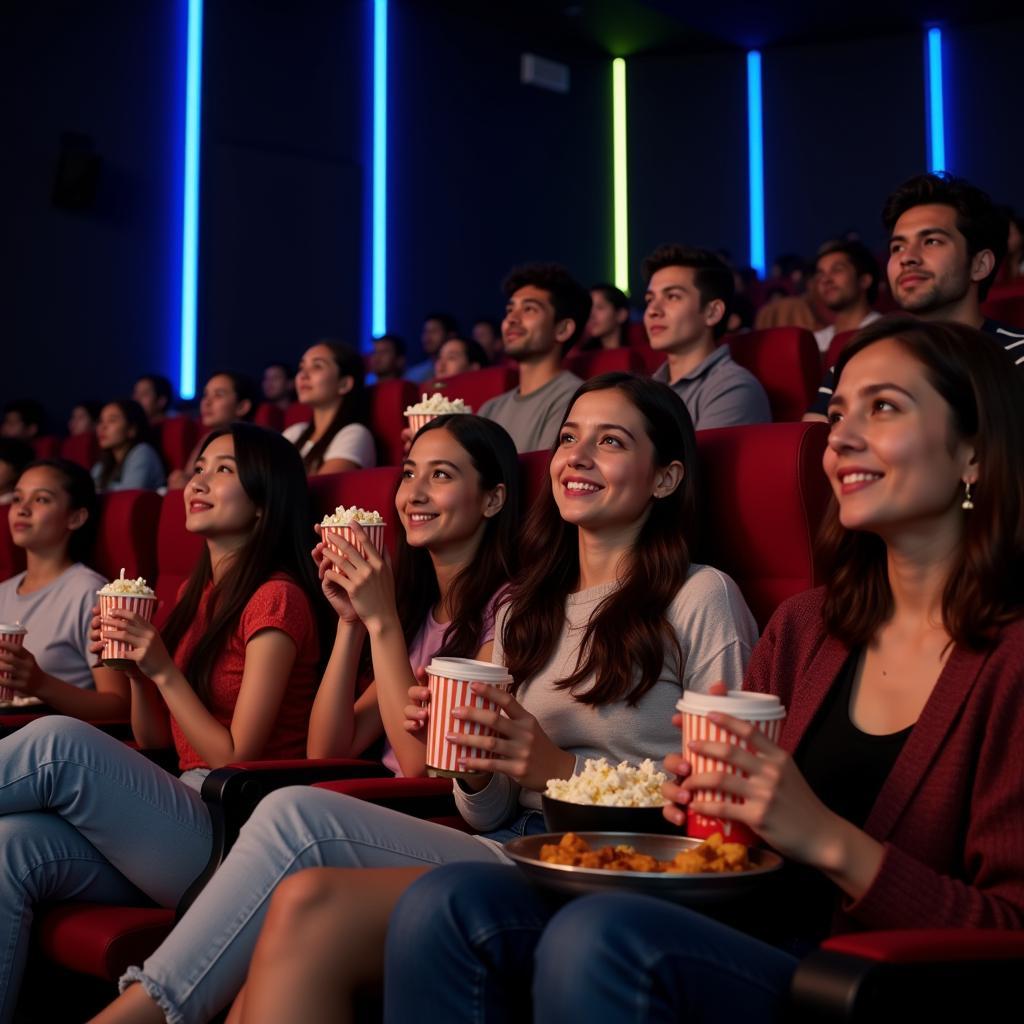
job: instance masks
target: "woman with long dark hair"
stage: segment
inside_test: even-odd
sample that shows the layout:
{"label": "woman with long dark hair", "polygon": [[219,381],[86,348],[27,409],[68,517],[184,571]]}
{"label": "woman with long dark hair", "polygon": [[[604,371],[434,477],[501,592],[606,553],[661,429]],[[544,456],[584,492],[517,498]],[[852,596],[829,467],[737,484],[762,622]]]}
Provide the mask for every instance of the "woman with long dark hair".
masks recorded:
{"label": "woman with long dark hair", "polygon": [[[778,608],[753,656],[745,685],[751,690],[777,695],[790,711],[778,745],[738,718],[718,714],[715,721],[745,745],[692,741],[686,756],[671,754],[664,763],[679,780],[665,784],[666,818],[680,824],[688,812],[740,821],[790,861],[781,890],[756,913],[747,900],[745,932],[664,901],[620,894],[585,897],[554,913],[515,871],[468,866],[459,876],[442,869],[416,885],[393,915],[389,932],[387,1019],[405,1021],[429,980],[438,1017],[456,1020],[473,1002],[477,1020],[503,1020],[515,1010],[541,1023],[575,1017],[612,1022],[781,1020],[798,958],[833,931],[956,928],[1024,927],[1024,778],[1017,753],[1024,743],[1020,696],[1024,665],[1024,383],[1009,357],[981,332],[962,325],[900,318],[880,321],[860,333],[839,360],[824,465],[835,495],[820,542],[827,585],[791,599]],[[728,771],[695,775],[688,753],[724,760]]]}
{"label": "woman with long dark hair", "polygon": [[291,425],[283,433],[299,450],[309,476],[375,466],[376,462],[376,445],[367,425],[369,421],[369,397],[364,385],[364,363],[358,352],[342,342],[322,341],[309,348],[302,357],[295,379],[295,387],[299,402],[309,407],[312,413],[310,422]]}
{"label": "woman with long dark hair", "polygon": [[99,507],[91,475],[75,463],[57,459],[36,461],[25,468],[17,480],[8,512],[12,541],[26,553],[26,570],[0,584],[0,623],[20,622],[29,631],[22,646],[0,642],[0,671],[8,674],[3,684],[25,696],[38,698],[60,713],[83,719],[125,718],[129,710],[129,684],[123,673],[92,662],[89,633],[96,591],[107,582],[86,564],[92,555]]}
{"label": "woman with long dark hair", "polygon": [[316,628],[310,601],[317,582],[306,551],[309,523],[304,472],[294,448],[277,434],[242,423],[209,438],[184,493],[186,528],[205,537],[205,548],[162,632],[135,613],[117,610],[93,622],[94,634],[131,643],[131,720],[136,739],[143,748],[175,745],[183,774],[180,780],[101,731],[68,717],[44,717],[0,742],[0,934],[7,936],[0,958],[0,1021],[11,1020],[28,944],[33,907],[39,903],[75,899],[174,906],[205,865],[212,847],[212,826],[198,789],[210,769],[238,760],[301,756],[317,672]]}
{"label": "woman with long dark hair", "polygon": [[98,491],[138,489],[157,489],[165,485],[166,476],[163,464],[152,442],[150,423],[140,405],[132,399],[120,399],[103,405],[96,427],[97,441],[100,451],[99,459],[91,470]]}
{"label": "woman with long dark hair", "polygon": [[[503,862],[502,841],[543,829],[538,796],[550,777],[570,777],[586,757],[638,760],[652,755],[671,740],[670,712],[685,687],[704,689],[723,678],[738,687],[757,629],[734,583],[716,570],[690,564],[684,531],[694,511],[695,438],[683,401],[665,385],[624,374],[609,374],[582,385],[570,404],[550,463],[550,485],[529,516],[522,535],[524,570],[499,610],[492,658],[508,664],[518,686],[515,694],[473,685],[500,705],[503,714],[460,708],[461,717],[494,727],[499,735],[479,741],[495,759],[467,759],[465,768],[482,772],[475,786],[455,789],[462,814],[483,838],[311,787],[279,790],[262,801],[223,866],[162,947],[124,981],[139,981],[96,1021],[206,1020],[226,1004],[242,984],[272,892],[281,884],[249,979],[259,989],[234,1011],[236,1019],[312,1020],[323,1014],[323,990],[351,992],[380,969],[387,917],[400,892],[423,869],[451,861]],[[355,606],[374,565],[351,551],[348,591]],[[426,689],[412,686],[405,714],[415,738],[424,724]],[[272,962],[284,936],[292,947],[277,969]],[[371,635],[383,631],[383,618],[366,623]],[[332,1020],[349,1008],[329,1003]],[[305,867],[318,869],[281,880]]]}

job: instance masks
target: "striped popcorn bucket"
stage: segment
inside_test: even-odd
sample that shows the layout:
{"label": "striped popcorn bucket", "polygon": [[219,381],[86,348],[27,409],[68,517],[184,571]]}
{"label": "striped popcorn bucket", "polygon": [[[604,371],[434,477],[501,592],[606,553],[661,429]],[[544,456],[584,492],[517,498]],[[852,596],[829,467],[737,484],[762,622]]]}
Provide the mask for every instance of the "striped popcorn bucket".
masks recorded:
{"label": "striped popcorn bucket", "polygon": [[[687,745],[692,741],[700,740],[722,743],[739,744],[752,751],[752,747],[707,718],[708,712],[718,711],[752,723],[773,742],[778,743],[786,713],[776,696],[737,692],[726,696],[686,693],[676,706],[682,714],[682,731],[683,755],[690,762],[693,775],[719,771],[734,773],[736,769],[722,761],[692,752]],[[756,845],[761,841],[746,825],[726,818],[714,818],[687,811],[686,834],[691,837],[704,839],[717,832],[730,842]],[[742,798],[712,790],[694,790],[692,800],[722,800],[735,804],[743,804]]]}
{"label": "striped popcorn bucket", "polygon": [[[365,557],[366,552],[362,544],[353,532],[349,526],[331,526],[321,526],[321,533],[324,544],[335,554],[341,556],[343,553],[336,540],[339,536],[354,547]],[[360,524],[361,528],[371,544],[379,554],[383,554],[385,524]]]}
{"label": "striped popcorn bucket", "polygon": [[429,422],[436,418],[440,414],[434,413],[432,414],[407,414],[407,418],[408,424],[413,436],[424,426]]}
{"label": "striped popcorn bucket", "polygon": [[[18,623],[13,624],[0,624],[0,641],[13,646],[22,647],[27,632],[26,628]],[[0,685],[0,701],[12,701],[15,692],[11,687]],[[0,680],[7,680],[11,678],[10,673],[0,671]]]}
{"label": "striped popcorn bucket", "polygon": [[[459,762],[468,757],[491,757],[489,753],[474,747],[470,737],[494,736],[494,730],[476,723],[454,718],[451,713],[458,707],[472,707],[484,710],[497,711],[498,707],[494,702],[472,692],[470,688],[473,681],[503,688],[511,687],[512,680],[503,667],[470,659],[450,658],[434,658],[427,667],[428,683],[431,694],[426,759],[429,776],[466,777],[480,773],[459,769]],[[445,736],[450,733],[465,735],[468,742],[449,742]]]}
{"label": "striped popcorn bucket", "polygon": [[[141,595],[109,595],[99,594],[100,618],[108,616],[113,609],[120,609],[136,613],[151,622],[157,603],[156,597]],[[126,671],[134,666],[134,661],[125,657],[126,652],[133,650],[133,646],[119,640],[105,638],[101,657],[104,664],[109,667]]]}

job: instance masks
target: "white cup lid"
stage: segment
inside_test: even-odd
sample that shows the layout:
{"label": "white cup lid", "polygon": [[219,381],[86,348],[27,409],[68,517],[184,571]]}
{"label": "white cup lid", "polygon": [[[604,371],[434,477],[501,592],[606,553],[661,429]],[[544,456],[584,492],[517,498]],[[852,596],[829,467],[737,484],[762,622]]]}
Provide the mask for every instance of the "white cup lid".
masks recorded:
{"label": "white cup lid", "polygon": [[20,623],[6,624],[0,623],[0,633],[17,634],[27,634],[27,628]]}
{"label": "white cup lid", "polygon": [[448,657],[443,658],[433,658],[427,667],[428,674],[451,679],[474,681],[490,684],[508,684],[513,680],[504,666],[473,659]]}
{"label": "white cup lid", "polygon": [[721,712],[743,720],[773,721],[784,718],[787,712],[777,697],[773,695],[741,691],[731,691],[726,695],[712,695],[687,691],[675,706],[680,712],[704,716],[711,712]]}

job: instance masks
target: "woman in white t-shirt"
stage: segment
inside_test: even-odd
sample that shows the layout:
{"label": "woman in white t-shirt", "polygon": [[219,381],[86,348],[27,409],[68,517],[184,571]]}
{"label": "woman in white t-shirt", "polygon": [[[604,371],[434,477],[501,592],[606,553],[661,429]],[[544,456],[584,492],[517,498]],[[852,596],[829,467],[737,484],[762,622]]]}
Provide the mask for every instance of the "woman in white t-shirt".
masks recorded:
{"label": "woman in white t-shirt", "polygon": [[13,543],[26,552],[26,571],[0,584],[0,622],[20,621],[28,630],[22,647],[0,643],[0,670],[11,675],[3,684],[26,697],[36,697],[63,714],[84,719],[127,718],[129,713],[129,684],[123,673],[95,664],[89,652],[89,629],[97,590],[108,581],[82,563],[93,545],[98,509],[93,479],[85,469],[65,460],[46,460],[30,464],[19,477],[8,512]]}
{"label": "woman in white t-shirt", "polygon": [[364,367],[361,357],[349,346],[340,342],[324,341],[311,346],[303,356],[294,382],[300,403],[310,408],[313,418],[307,423],[294,424],[284,430],[283,435],[298,447],[309,476],[373,467],[376,463],[376,444],[366,424],[369,417],[368,396],[364,386]]}

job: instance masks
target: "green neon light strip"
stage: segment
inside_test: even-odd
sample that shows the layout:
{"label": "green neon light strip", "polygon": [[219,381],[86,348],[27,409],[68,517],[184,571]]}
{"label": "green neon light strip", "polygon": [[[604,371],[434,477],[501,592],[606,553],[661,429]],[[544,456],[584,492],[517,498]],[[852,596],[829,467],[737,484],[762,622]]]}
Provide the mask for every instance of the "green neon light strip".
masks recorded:
{"label": "green neon light strip", "polygon": [[612,65],[613,77],[613,168],[614,190],[614,245],[615,259],[614,280],[617,287],[628,294],[629,290],[628,205],[626,116],[626,66],[624,58],[615,58]]}

